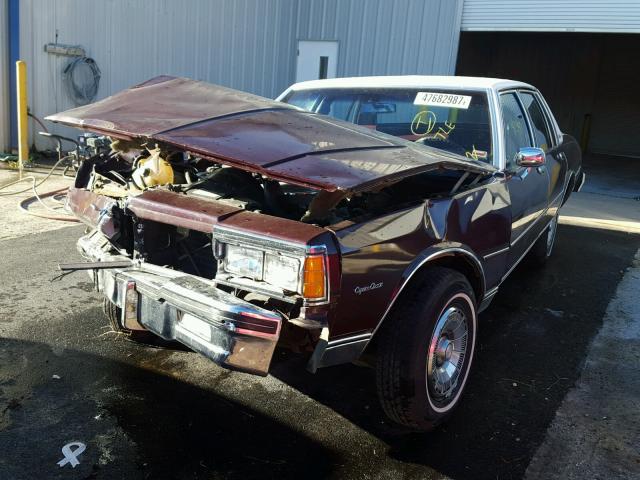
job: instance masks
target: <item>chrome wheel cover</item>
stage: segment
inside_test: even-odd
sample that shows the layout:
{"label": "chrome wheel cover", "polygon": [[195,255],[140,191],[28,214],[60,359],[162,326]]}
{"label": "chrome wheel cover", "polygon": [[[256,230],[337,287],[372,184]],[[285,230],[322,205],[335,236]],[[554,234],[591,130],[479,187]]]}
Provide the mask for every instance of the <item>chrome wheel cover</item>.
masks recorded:
{"label": "chrome wheel cover", "polygon": [[433,402],[440,407],[444,407],[456,397],[455,392],[460,381],[463,368],[467,354],[469,326],[467,317],[463,310],[456,306],[449,306],[443,311],[436,324],[429,345],[427,367],[427,390]]}

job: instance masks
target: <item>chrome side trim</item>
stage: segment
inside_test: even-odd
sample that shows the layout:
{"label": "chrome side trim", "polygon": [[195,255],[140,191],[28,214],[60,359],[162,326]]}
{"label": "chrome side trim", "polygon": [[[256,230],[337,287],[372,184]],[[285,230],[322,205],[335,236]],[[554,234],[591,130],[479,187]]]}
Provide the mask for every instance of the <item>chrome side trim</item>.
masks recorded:
{"label": "chrome side trim", "polygon": [[351,341],[337,345],[333,345],[329,342],[315,368],[329,367],[330,366],[352,362],[360,358],[370,340],[372,334],[368,334],[365,336],[358,336],[350,337]]}
{"label": "chrome side trim", "polygon": [[508,276],[517,266],[527,254],[537,241],[540,237],[546,230],[552,220],[550,220],[536,237],[527,248],[524,252],[505,274],[501,279],[499,285],[503,283]]}
{"label": "chrome side trim", "polygon": [[507,246],[507,247],[497,250],[483,256],[483,259],[486,260],[493,257],[509,251],[510,250],[510,246]]}
{"label": "chrome side trim", "polygon": [[485,293],[485,295],[479,307],[478,308],[478,313],[480,313],[486,309],[490,304],[493,299],[497,293],[499,288],[499,285],[498,285]]}
{"label": "chrome side trim", "polygon": [[511,242],[511,247],[512,247],[518,243],[529,231],[543,219],[545,214],[548,209],[548,207],[546,207],[542,213],[515,239]]}
{"label": "chrome side trim", "polygon": [[581,178],[578,183],[576,187],[574,187],[574,191],[579,192],[580,192],[586,180],[586,173],[583,171],[581,171],[580,176],[581,174]]}
{"label": "chrome side trim", "polygon": [[372,334],[371,332],[341,338],[328,342],[327,349],[337,348],[346,344],[352,343],[364,340],[367,340],[371,338]]}
{"label": "chrome side trim", "polygon": [[496,286],[489,290],[485,293],[485,297],[495,295],[497,292],[499,288],[499,285]]}
{"label": "chrome side trim", "polygon": [[[569,181],[567,181],[564,186],[560,193],[553,199],[539,216],[519,235],[516,239],[511,242],[511,248],[528,233],[531,228],[535,225],[542,219],[543,219],[549,209],[550,208],[554,207],[557,203],[564,195],[568,186]],[[539,234],[536,239],[541,235]],[[534,241],[531,243],[535,243],[535,239]],[[545,228],[549,225],[547,224]]]}
{"label": "chrome side trim", "polygon": [[328,341],[329,332],[328,327],[324,327],[317,345],[307,365],[307,370],[314,374],[318,368],[347,363],[357,360],[362,354],[372,335],[370,332],[363,333]]}
{"label": "chrome side trim", "polygon": [[[475,254],[468,250],[460,247],[452,247],[434,252],[427,256],[415,266],[412,269],[392,299],[376,326],[371,333],[371,338],[375,335],[391,310],[407,284],[409,284],[411,279],[416,272],[420,270],[423,265],[440,257],[455,254],[461,254],[473,260],[481,274],[482,290],[484,299],[486,281],[484,271],[482,264]],[[370,340],[364,345],[368,345]]]}

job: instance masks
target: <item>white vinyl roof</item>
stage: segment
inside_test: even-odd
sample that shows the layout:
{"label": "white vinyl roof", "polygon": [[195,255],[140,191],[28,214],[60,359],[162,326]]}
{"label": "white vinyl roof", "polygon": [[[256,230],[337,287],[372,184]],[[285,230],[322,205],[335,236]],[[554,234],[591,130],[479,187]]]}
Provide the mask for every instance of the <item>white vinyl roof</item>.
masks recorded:
{"label": "white vinyl roof", "polygon": [[405,76],[380,76],[337,78],[318,80],[314,80],[297,83],[288,88],[285,93],[291,90],[298,91],[302,90],[336,88],[439,88],[488,90],[489,89],[497,90],[506,88],[527,87],[534,88],[525,83],[511,80],[479,77],[449,76],[434,76],[409,75]]}

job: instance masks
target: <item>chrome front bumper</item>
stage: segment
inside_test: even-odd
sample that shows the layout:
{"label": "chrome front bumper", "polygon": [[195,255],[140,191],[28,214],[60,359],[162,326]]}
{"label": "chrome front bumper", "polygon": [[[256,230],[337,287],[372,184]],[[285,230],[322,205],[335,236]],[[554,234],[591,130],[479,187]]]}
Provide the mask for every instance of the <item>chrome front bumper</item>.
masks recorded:
{"label": "chrome front bumper", "polygon": [[[138,261],[131,267],[90,271],[97,289],[122,310],[122,324],[128,327],[138,324],[167,340],[176,340],[207,357],[220,366],[266,376],[281,329],[282,317],[278,314],[246,302],[215,287],[214,282],[178,271]],[[90,261],[104,261],[127,260],[125,256],[113,254],[109,243],[99,232],[94,232],[78,240],[78,251]]]}

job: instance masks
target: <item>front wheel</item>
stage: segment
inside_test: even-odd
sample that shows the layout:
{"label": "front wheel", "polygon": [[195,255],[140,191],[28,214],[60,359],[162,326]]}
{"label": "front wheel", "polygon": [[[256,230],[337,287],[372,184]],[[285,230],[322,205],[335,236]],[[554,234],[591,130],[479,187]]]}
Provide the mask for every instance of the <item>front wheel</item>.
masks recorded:
{"label": "front wheel", "polygon": [[419,281],[400,299],[381,332],[376,369],[378,395],[385,413],[395,423],[413,430],[429,430],[443,422],[459,403],[465,386],[473,358],[477,325],[477,315],[474,293],[467,279],[457,271],[440,267],[432,267],[423,272]]}

